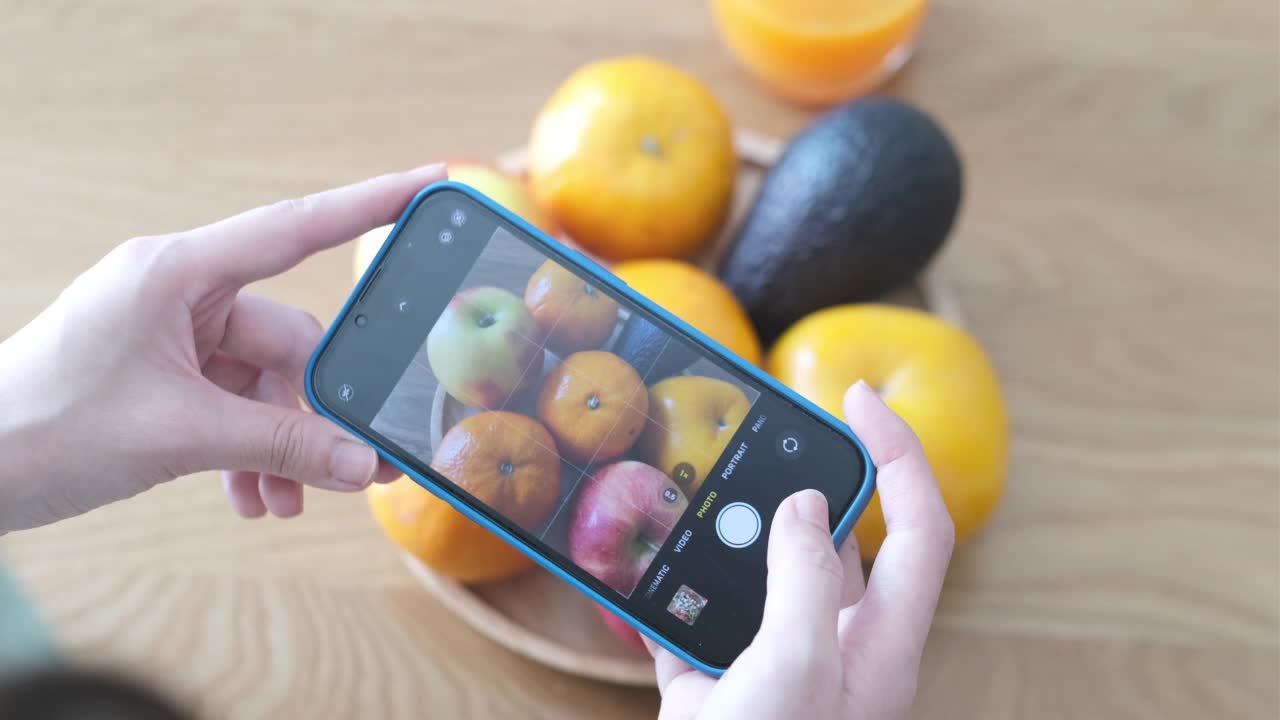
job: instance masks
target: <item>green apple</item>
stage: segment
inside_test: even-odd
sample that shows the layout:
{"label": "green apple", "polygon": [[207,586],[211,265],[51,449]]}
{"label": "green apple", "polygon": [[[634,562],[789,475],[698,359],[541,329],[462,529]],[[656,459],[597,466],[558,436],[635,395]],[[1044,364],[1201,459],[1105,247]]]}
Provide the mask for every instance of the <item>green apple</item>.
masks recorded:
{"label": "green apple", "polygon": [[[469,160],[454,160],[447,163],[449,179],[471,187],[550,235],[563,239],[560,229],[544,211],[536,205],[522,179],[486,163]],[[386,239],[394,225],[385,225],[365,233],[355,241],[354,276],[357,281],[363,274]]]}
{"label": "green apple", "polygon": [[532,196],[523,180],[486,163],[461,160],[447,162],[449,179],[471,187],[490,198],[526,221],[551,235],[556,235],[559,228],[533,200]]}
{"label": "green apple", "polygon": [[498,408],[513,394],[527,389],[540,375],[534,362],[541,363],[543,351],[531,338],[537,337],[538,324],[520,297],[500,288],[484,286],[464,290],[453,297],[429,333],[427,339],[427,355],[432,373],[448,393],[466,405],[488,409]]}

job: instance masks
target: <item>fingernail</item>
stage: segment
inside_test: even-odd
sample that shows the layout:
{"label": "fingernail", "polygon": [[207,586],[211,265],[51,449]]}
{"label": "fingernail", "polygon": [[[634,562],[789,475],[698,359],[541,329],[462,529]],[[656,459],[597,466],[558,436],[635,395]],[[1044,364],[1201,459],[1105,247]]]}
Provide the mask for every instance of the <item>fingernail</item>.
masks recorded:
{"label": "fingernail", "polygon": [[818,491],[810,489],[797,494],[794,505],[797,516],[802,520],[818,527],[825,532],[829,532],[828,511],[825,496]]}
{"label": "fingernail", "polygon": [[860,379],[850,387],[849,391],[845,394],[845,401],[865,402],[873,400],[878,403],[884,403],[883,399],[879,391],[878,391],[864,380]]}
{"label": "fingernail", "polygon": [[355,442],[341,439],[334,446],[331,452],[329,468],[331,476],[338,482],[359,490],[368,485],[376,469],[377,455],[371,447]]}
{"label": "fingernail", "polygon": [[445,174],[447,178],[447,168],[445,163],[441,162],[437,162],[421,166],[409,172],[416,174]]}

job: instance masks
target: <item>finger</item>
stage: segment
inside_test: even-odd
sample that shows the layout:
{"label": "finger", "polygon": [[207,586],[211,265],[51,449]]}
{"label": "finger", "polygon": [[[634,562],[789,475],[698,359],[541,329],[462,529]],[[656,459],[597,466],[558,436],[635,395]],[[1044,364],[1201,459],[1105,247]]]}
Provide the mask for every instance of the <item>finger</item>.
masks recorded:
{"label": "finger", "polygon": [[[856,536],[852,532],[838,551],[845,574],[845,581],[841,601],[842,608],[839,614],[837,634],[843,646],[849,633],[849,626],[858,609],[858,604],[865,594],[866,586],[866,579],[859,546]],[[849,637],[849,643],[856,642],[855,638]]]}
{"label": "finger", "polygon": [[843,569],[830,535],[827,501],[817,490],[804,490],[787,498],[776,511],[771,527],[767,557],[768,567],[766,602],[759,636],[772,646],[774,642],[807,658],[837,657],[836,626],[843,586]]}
{"label": "finger", "polygon": [[259,472],[227,471],[221,472],[224,491],[234,512],[243,517],[249,519],[261,517],[267,513],[267,508],[262,499],[259,489]]}
{"label": "finger", "polygon": [[655,660],[655,672],[658,688],[663,700],[658,720],[684,720],[695,717],[706,704],[706,699],[717,685],[715,679],[696,670],[670,652],[657,645],[647,638],[642,636],[646,647]]}
{"label": "finger", "polygon": [[643,644],[650,655],[652,657],[656,658],[657,653],[664,649],[646,635],[641,635],[640,637]]}
{"label": "finger", "polygon": [[182,450],[192,462],[193,470],[224,469],[264,472],[281,476],[324,489],[352,492],[361,490],[371,482],[378,465],[377,456],[373,449],[357,440],[325,418],[298,409],[286,408],[218,392],[209,401],[200,416],[201,424],[186,438],[187,446]]}
{"label": "finger", "polygon": [[661,693],[665,694],[665,690],[673,680],[687,673],[696,672],[690,665],[662,647],[646,636],[641,635],[641,640],[655,662],[655,671],[658,689]]}
{"label": "finger", "polygon": [[378,466],[373,479],[373,482],[381,484],[388,484],[400,478],[403,474],[400,469],[379,458]]}
{"label": "finger", "polygon": [[277,475],[266,473],[259,473],[258,487],[262,501],[271,514],[279,518],[288,518],[298,516],[303,511],[303,487],[300,483]]}
{"label": "finger", "polygon": [[[275,516],[281,518],[294,517],[301,513],[303,508],[303,489],[301,484],[293,480],[270,473],[260,473],[258,487],[261,498],[267,509]],[[255,399],[280,407],[290,409],[299,409],[298,398],[282,375],[272,372],[264,372],[259,380]]]}
{"label": "finger", "polygon": [[215,351],[201,370],[205,378],[220,388],[235,395],[248,396],[254,389],[261,374],[261,368],[224,352]]}
{"label": "finger", "polygon": [[251,294],[240,293],[236,298],[228,315],[220,348],[223,352],[259,368],[280,374],[289,381],[295,394],[305,396],[304,375],[312,353],[323,337],[323,327],[312,315],[302,310]]}
{"label": "finger", "polygon": [[[655,671],[659,692],[665,694],[665,690],[670,683],[678,677],[687,673],[696,672],[689,664],[660,646],[654,645],[649,649],[655,663]],[[646,647],[652,646],[652,641],[645,638]]]}
{"label": "finger", "polygon": [[198,262],[216,276],[237,287],[281,273],[314,253],[347,242],[368,231],[394,222],[415,194],[427,185],[446,178],[445,165],[435,164],[400,173],[384,175],[350,185],[254,209],[186,233]]}
{"label": "finger", "polygon": [[[219,351],[214,354],[204,368],[205,377],[224,390],[245,397],[251,397],[256,393],[257,381],[263,370],[226,353]],[[390,484],[404,475],[399,468],[380,458],[373,480],[377,484]],[[257,495],[257,481],[255,477],[253,486],[255,499]]]}
{"label": "finger", "polygon": [[862,655],[876,658],[877,665],[892,673],[917,671],[954,543],[954,527],[918,439],[907,423],[889,409],[865,383],[858,383],[845,396],[845,413],[853,432],[861,438],[877,467],[877,485],[888,533],[874,563],[863,600],[842,635],[842,644],[848,652],[855,637]]}
{"label": "finger", "polygon": [[861,555],[855,534],[851,533],[838,552],[843,569],[844,579],[840,604],[842,608],[846,608],[856,603],[862,598],[866,587]]}
{"label": "finger", "polygon": [[[269,511],[278,517],[293,517],[302,511],[302,488],[298,483],[275,475],[249,471],[223,471],[224,489],[234,510],[245,517],[260,517]],[[237,391],[255,400],[286,408],[298,408],[298,399],[281,375],[256,371],[257,379],[247,391]],[[222,355],[222,362],[227,367],[233,367],[237,364],[248,365],[230,356]]]}

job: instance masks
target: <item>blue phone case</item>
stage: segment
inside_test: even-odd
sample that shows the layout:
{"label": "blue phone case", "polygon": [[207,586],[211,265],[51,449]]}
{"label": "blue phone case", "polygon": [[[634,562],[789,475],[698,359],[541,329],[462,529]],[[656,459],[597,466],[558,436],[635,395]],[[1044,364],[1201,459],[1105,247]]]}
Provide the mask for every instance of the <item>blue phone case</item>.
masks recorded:
{"label": "blue phone case", "polygon": [[404,211],[310,359],[305,377],[308,401],[317,412],[373,446],[382,457],[420,485],[475,522],[498,535],[550,572],[600,604],[639,632],[703,673],[717,677],[727,670],[703,662],[651,629],[603,595],[573,577],[531,546],[446,492],[432,479],[417,472],[358,430],[327,411],[317,400],[314,385],[315,363],[341,321],[348,313],[409,218],[421,202],[438,191],[449,189],[464,193],[544,245],[550,253],[574,264],[595,278],[718,354],[747,376],[806,410],[851,440],[862,454],[866,471],[860,491],[833,532],[833,541],[838,545],[844,541],[874,493],[876,469],[865,447],[844,423],[759,370],[716,342],[629,288],[611,273],[580,253],[565,246],[468,186],[446,181],[430,185],[417,194]]}

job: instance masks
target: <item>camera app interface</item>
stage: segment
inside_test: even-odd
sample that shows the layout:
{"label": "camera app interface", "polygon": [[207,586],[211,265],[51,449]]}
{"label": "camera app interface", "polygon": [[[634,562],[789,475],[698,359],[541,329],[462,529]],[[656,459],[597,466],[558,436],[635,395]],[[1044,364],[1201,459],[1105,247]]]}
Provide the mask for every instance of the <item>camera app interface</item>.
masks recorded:
{"label": "camera app interface", "polygon": [[399,445],[464,491],[625,597],[632,594],[761,394],[607,293],[596,280],[578,274],[498,226],[433,324],[420,348],[371,424],[374,430]]}
{"label": "camera app interface", "polygon": [[336,413],[377,437],[407,463],[441,479],[474,507],[539,548],[568,573],[619,602],[651,626],[711,661],[730,661],[754,636],[763,606],[768,526],[778,502],[804,486],[827,493],[834,523],[852,500],[862,474],[859,455],[851,443],[675,329],[460,192],[428,197],[409,219],[322,355],[316,375]]}

